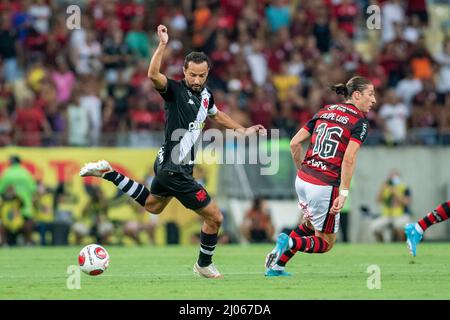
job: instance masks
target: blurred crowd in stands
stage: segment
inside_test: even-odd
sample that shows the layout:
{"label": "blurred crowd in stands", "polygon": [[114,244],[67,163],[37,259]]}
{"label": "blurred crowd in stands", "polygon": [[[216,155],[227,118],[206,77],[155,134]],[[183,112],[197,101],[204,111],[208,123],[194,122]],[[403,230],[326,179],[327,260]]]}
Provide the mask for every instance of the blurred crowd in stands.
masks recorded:
{"label": "blurred crowd in stands", "polygon": [[[208,84],[214,91],[216,105],[244,125],[260,123],[268,128],[279,128],[282,137],[290,138],[322,105],[340,101],[329,89],[330,85],[344,81],[356,74],[368,77],[376,86],[378,103],[369,115],[371,127],[367,145],[450,144],[450,9],[444,0],[409,0],[325,0],[319,1],[289,0],[169,0],[165,1],[93,0],[0,0],[0,146],[124,146],[143,147],[159,145],[164,124],[163,102],[147,77],[147,68],[157,41],[155,32],[158,24],[165,24],[169,31],[170,41],[165,53],[162,71],[170,78],[181,79],[184,54],[194,50],[207,52],[213,63]],[[80,28],[70,30],[68,21],[76,22],[66,8],[74,4],[81,8]],[[366,8],[374,4],[380,7],[380,28],[369,28],[368,19],[376,22]]]}
{"label": "blurred crowd in stands", "polygon": [[[107,197],[99,185],[84,185],[85,191],[88,198],[81,208],[78,206],[81,194],[74,192],[71,187],[71,183],[60,182],[51,186],[46,184],[32,175],[19,156],[14,155],[10,157],[8,166],[0,173],[0,246],[29,245],[62,245],[75,244],[79,245],[95,241],[101,244],[123,244],[126,237],[129,243],[142,244],[146,242],[155,244],[155,231],[158,224],[158,216],[150,215],[141,207],[120,192],[111,197]],[[109,213],[111,209],[123,205],[130,206],[132,214],[125,219],[114,219]],[[153,172],[149,171],[147,175],[141,181],[149,186],[153,177]]]}

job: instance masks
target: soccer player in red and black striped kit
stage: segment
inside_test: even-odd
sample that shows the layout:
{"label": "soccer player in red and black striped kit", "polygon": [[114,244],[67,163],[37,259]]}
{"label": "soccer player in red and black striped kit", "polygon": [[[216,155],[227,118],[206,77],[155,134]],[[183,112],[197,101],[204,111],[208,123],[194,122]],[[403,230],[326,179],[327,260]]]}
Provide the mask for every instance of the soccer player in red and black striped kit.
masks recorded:
{"label": "soccer player in red and black striped kit", "polygon": [[[368,132],[368,121],[365,115],[376,102],[373,84],[367,79],[356,75],[345,84],[339,84],[331,87],[337,94],[345,96],[345,103],[338,103],[324,106],[293,138],[290,145],[293,159],[298,170],[295,185],[299,200],[299,207],[303,213],[304,222],[291,232],[289,236],[283,233],[279,235],[276,246],[266,257],[266,276],[285,276],[290,274],[285,271],[285,265],[297,251],[309,253],[323,253],[331,250],[335,242],[339,224],[339,214],[346,200],[356,162],[356,155]],[[311,143],[303,161],[301,160],[302,143],[311,139]]]}
{"label": "soccer player in red and black striped kit", "polygon": [[160,214],[174,197],[179,200],[185,207],[194,211],[203,219],[200,235],[200,247],[198,259],[193,268],[193,273],[206,278],[222,278],[212,259],[218,240],[218,233],[223,220],[222,214],[216,203],[209,195],[205,188],[194,179],[193,170],[195,162],[196,148],[201,140],[201,133],[208,117],[213,119],[220,126],[246,136],[254,134],[267,135],[266,129],[259,124],[246,128],[235,121],[224,112],[218,110],[214,102],[213,94],[206,84],[210,68],[209,58],[202,52],[192,52],[186,56],[183,69],[184,79],[177,81],[170,79],[160,71],[165,50],[169,40],[167,27],[160,24],[157,28],[159,43],[151,59],[148,71],[148,77],[165,102],[166,123],[165,128],[165,140],[154,162],[154,167],[155,176],[149,189],[144,185],[129,178],[113,169],[111,165],[105,160],[87,163],[80,169],[80,177],[97,176],[111,182],[152,214]]}
{"label": "soccer player in red and black striped kit", "polygon": [[434,224],[442,222],[448,220],[450,216],[450,200],[441,204],[432,211],[427,214],[426,216],[414,223],[407,224],[405,227],[405,231],[407,246],[412,256],[415,257],[417,244],[422,240],[423,234],[428,228]]}

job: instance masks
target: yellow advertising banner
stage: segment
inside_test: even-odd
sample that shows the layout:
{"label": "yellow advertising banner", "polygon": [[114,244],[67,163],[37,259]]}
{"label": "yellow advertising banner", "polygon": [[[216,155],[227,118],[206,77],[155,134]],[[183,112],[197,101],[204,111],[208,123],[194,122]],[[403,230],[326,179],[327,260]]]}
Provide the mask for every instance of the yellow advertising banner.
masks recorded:
{"label": "yellow advertising banner", "polygon": [[[27,168],[37,180],[41,180],[48,188],[56,188],[58,184],[64,183],[65,191],[75,196],[75,200],[71,206],[74,217],[80,217],[83,209],[88,204],[89,198],[87,190],[90,186],[98,186],[110,202],[108,213],[109,218],[114,221],[126,221],[136,219],[138,209],[129,201],[125,201],[127,196],[122,196],[120,201],[113,201],[118,189],[111,182],[95,177],[89,177],[83,178],[79,176],[79,170],[87,162],[97,161],[103,159],[107,160],[115,170],[141,183],[148,183],[153,175],[153,164],[159,149],[111,148],[28,148],[8,147],[0,149],[0,174],[8,166],[9,158],[13,155],[17,155],[21,158],[23,166]],[[158,221],[161,227],[168,221],[176,221],[182,231],[193,226],[200,226],[198,216],[192,211],[185,208],[174,198],[158,217]],[[212,197],[216,194],[218,175],[218,166],[213,164],[204,165],[198,164],[194,172],[194,177],[203,184]],[[182,235],[182,242],[186,243],[188,240],[187,235]]]}

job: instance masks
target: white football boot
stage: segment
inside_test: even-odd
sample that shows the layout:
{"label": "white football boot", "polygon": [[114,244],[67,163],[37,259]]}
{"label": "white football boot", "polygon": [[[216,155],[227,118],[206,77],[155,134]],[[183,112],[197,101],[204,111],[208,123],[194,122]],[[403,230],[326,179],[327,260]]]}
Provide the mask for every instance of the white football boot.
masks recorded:
{"label": "white football boot", "polygon": [[193,268],[193,271],[196,275],[207,278],[221,278],[223,277],[217,269],[213,263],[205,267],[200,267],[197,262],[196,262]]}
{"label": "white football boot", "polygon": [[102,177],[107,173],[112,172],[113,170],[110,164],[105,160],[99,160],[101,161],[86,163],[81,169],[79,175],[83,177],[90,176]]}

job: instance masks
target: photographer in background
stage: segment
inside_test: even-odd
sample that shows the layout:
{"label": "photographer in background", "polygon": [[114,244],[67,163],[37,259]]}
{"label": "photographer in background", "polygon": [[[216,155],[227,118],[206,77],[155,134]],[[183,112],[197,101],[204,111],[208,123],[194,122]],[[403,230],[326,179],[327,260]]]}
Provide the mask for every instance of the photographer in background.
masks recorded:
{"label": "photographer in background", "polygon": [[6,246],[17,245],[17,236],[24,233],[25,220],[21,212],[23,205],[23,200],[17,193],[14,186],[8,186],[4,192],[0,194],[0,242],[1,246]]}
{"label": "photographer in background", "polygon": [[244,220],[241,226],[241,233],[248,242],[253,243],[271,242],[273,237],[274,231],[274,227],[271,218],[269,209],[267,203],[264,199],[260,197],[256,197],[253,201],[252,207],[247,211],[245,215]]}
{"label": "photographer in background", "polygon": [[[390,173],[387,179],[380,189],[377,199],[381,206],[381,216],[372,221],[371,230],[377,241],[383,242],[381,241],[387,242],[391,240],[396,241],[405,241],[403,228],[410,220],[411,211],[409,207],[411,203],[411,192],[409,187],[403,181],[398,170],[394,169]],[[390,237],[388,240],[386,236]]]}
{"label": "photographer in background", "polygon": [[10,158],[10,163],[9,167],[5,169],[0,177],[0,194],[3,194],[8,188],[13,187],[16,194],[20,197],[22,204],[20,211],[24,220],[23,231],[26,245],[32,245],[33,243],[32,235],[34,226],[33,207],[33,197],[37,189],[37,185],[35,179],[31,174],[22,164],[20,157],[16,155],[12,155]]}

